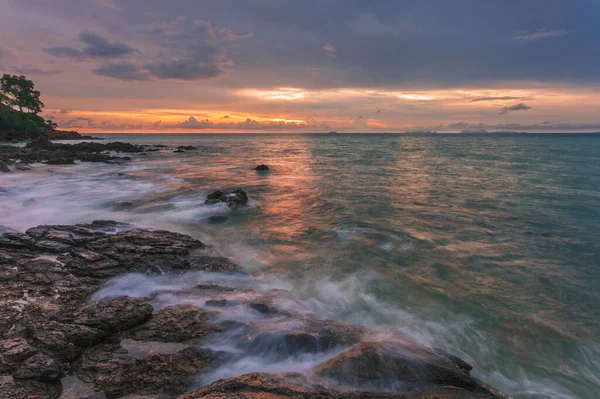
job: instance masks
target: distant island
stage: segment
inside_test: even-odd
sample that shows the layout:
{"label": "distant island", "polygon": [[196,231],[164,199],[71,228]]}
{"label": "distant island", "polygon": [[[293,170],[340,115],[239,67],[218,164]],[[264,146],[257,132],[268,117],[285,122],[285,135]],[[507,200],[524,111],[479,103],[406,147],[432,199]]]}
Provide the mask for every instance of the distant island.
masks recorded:
{"label": "distant island", "polygon": [[331,131],[326,134],[328,135],[338,135],[339,133],[335,131]]}
{"label": "distant island", "polygon": [[46,120],[39,115],[44,105],[40,98],[40,92],[34,89],[34,83],[23,76],[4,74],[0,81],[0,142],[17,142],[43,138],[57,140],[80,140],[101,139],[89,136],[83,136],[75,131],[66,131],[58,130],[58,125],[51,120]]}

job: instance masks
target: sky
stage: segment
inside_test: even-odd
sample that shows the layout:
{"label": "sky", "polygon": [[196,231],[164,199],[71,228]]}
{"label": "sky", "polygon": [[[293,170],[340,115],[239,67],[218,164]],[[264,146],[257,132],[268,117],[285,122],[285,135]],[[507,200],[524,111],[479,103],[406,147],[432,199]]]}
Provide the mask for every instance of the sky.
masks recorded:
{"label": "sky", "polygon": [[298,0],[0,0],[0,73],[23,74],[34,82],[46,106],[42,115],[57,122],[62,129],[86,132],[328,132],[397,132],[421,130],[448,132],[483,129],[539,132],[600,131],[600,1],[596,0]]}

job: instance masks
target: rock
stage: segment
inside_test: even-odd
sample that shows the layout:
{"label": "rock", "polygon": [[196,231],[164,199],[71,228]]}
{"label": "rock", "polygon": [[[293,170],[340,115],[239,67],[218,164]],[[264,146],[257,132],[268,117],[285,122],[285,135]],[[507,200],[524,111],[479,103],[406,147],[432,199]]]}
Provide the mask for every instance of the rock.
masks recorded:
{"label": "rock", "polygon": [[10,168],[3,162],[0,162],[0,172],[5,173],[6,173],[10,172]]}
{"label": "rock", "polygon": [[256,171],[267,171],[271,169],[266,165],[262,164],[257,166],[253,169]]}
{"label": "rock", "polygon": [[310,380],[300,373],[277,374],[273,373],[251,373],[236,377],[220,380],[190,393],[181,396],[177,399],[224,399],[228,398],[251,399],[284,399],[288,398],[307,399],[390,399],[406,399],[407,397],[401,394],[370,392],[346,392],[327,388],[315,382]]}
{"label": "rock", "polygon": [[180,150],[196,150],[197,148],[198,147],[190,146],[178,146],[177,149]]}
{"label": "rock", "polygon": [[220,215],[212,215],[206,219],[208,223],[213,224],[221,224],[225,223],[228,219],[226,216]]}
{"label": "rock", "polygon": [[227,203],[230,207],[235,208],[247,204],[248,200],[248,197],[245,191],[241,189],[236,189],[231,192],[227,193],[219,190],[209,193],[205,202],[207,204],[212,204],[221,202],[223,203]]}
{"label": "rock", "polygon": [[32,380],[11,380],[4,382],[0,380],[0,399],[57,399],[61,394],[61,387],[60,382],[48,383]]}
{"label": "rock", "polygon": [[223,191],[217,190],[213,192],[212,192],[207,195],[207,200],[219,200],[220,202],[221,198],[226,194]]}
{"label": "rock", "polygon": [[16,170],[24,171],[28,171],[32,169],[32,168],[29,164],[25,163],[18,163],[14,165]]}
{"label": "rock", "polygon": [[74,366],[74,372],[81,380],[92,383],[99,389],[104,392],[109,399],[122,397],[131,394],[172,394],[182,393],[186,386],[193,382],[195,376],[210,365],[212,358],[210,351],[193,348],[188,348],[172,354],[153,354],[141,359],[137,359],[129,354],[119,344],[105,344],[96,346],[84,352],[81,358]]}
{"label": "rock", "polygon": [[425,384],[456,387],[468,391],[486,391],[470,376],[468,371],[460,367],[453,361],[438,355],[433,351],[411,341],[391,341],[387,340],[383,342],[362,342],[333,358],[317,366],[313,371],[316,375],[330,379],[341,385],[356,388],[366,388],[378,390],[401,390],[406,391],[417,388]]}
{"label": "rock", "polygon": [[20,368],[13,373],[13,377],[16,379],[36,379],[42,381],[56,381],[61,377],[62,371],[62,366],[58,364],[55,360],[42,353],[38,353],[30,357],[24,361]]}
{"label": "rock", "polygon": [[176,150],[174,150],[173,153],[182,153],[186,151],[179,149],[178,149]]}
{"label": "rock", "polygon": [[64,165],[75,164],[75,159],[73,158],[62,157],[58,157],[56,158],[49,159],[45,162],[49,165]]}
{"label": "rock", "polygon": [[136,299],[127,297],[120,297],[112,300],[93,302],[84,306],[74,314],[73,323],[101,330],[112,332],[116,332],[129,329],[144,323],[149,319],[153,311],[153,306],[140,299]]}
{"label": "rock", "polygon": [[128,338],[143,341],[176,342],[188,342],[191,340],[197,340],[204,337],[209,334],[220,330],[211,324],[210,319],[216,315],[212,312],[189,305],[175,305],[163,309],[153,314],[151,319],[145,324],[133,329],[126,331],[122,336]]}
{"label": "rock", "polygon": [[212,272],[232,274],[247,274],[243,267],[236,264],[230,263],[212,263],[201,268],[200,270],[207,272]]}

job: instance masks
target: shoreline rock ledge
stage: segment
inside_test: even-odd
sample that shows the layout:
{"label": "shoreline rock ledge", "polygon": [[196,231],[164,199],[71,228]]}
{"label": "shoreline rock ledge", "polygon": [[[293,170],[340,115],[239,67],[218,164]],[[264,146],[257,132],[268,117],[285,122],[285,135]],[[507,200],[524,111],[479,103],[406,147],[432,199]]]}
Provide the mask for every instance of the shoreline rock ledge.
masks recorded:
{"label": "shoreline rock ledge", "polygon": [[[339,321],[321,320],[297,314],[279,305],[294,298],[288,291],[277,289],[256,290],[237,286],[231,282],[250,278],[241,267],[221,256],[212,248],[189,236],[168,231],[139,229],[132,225],[108,221],[95,221],[88,224],[34,227],[24,233],[9,231],[0,236],[0,399],[30,398],[61,399],[82,398],[245,398],[249,399],[316,398],[507,398],[503,394],[470,376],[470,366],[460,359],[399,337],[382,339],[367,328]],[[196,390],[212,371],[227,369],[228,362],[239,360],[239,354],[281,358],[311,354],[331,354],[307,373],[251,373],[213,382]],[[194,276],[220,276],[224,278],[196,282],[182,286],[172,285],[168,294],[203,300],[162,305],[158,293],[149,291],[142,297],[116,296],[96,296],[110,278],[157,276],[175,281],[188,271],[197,271]],[[231,353],[207,349],[225,341],[236,347]],[[240,310],[255,317],[253,322],[236,322]],[[273,328],[282,321],[286,328]],[[237,307],[232,317],[228,310]]]}

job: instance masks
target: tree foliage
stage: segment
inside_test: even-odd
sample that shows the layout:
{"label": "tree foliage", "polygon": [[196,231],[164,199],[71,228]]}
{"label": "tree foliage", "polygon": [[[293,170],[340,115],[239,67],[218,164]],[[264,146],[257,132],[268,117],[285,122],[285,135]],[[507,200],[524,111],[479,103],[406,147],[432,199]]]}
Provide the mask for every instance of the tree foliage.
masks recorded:
{"label": "tree foliage", "polygon": [[40,92],[35,90],[33,82],[27,79],[23,76],[4,74],[0,80],[0,139],[5,138],[28,138],[37,137],[47,132],[56,130],[57,124],[50,120],[46,120],[37,114],[41,112],[44,105],[40,99]]}
{"label": "tree foliage", "polygon": [[5,106],[18,108],[20,112],[26,112],[36,114],[40,112],[44,105],[40,99],[40,92],[34,89],[34,83],[23,76],[4,74],[0,81],[0,89],[2,93],[0,100]]}

